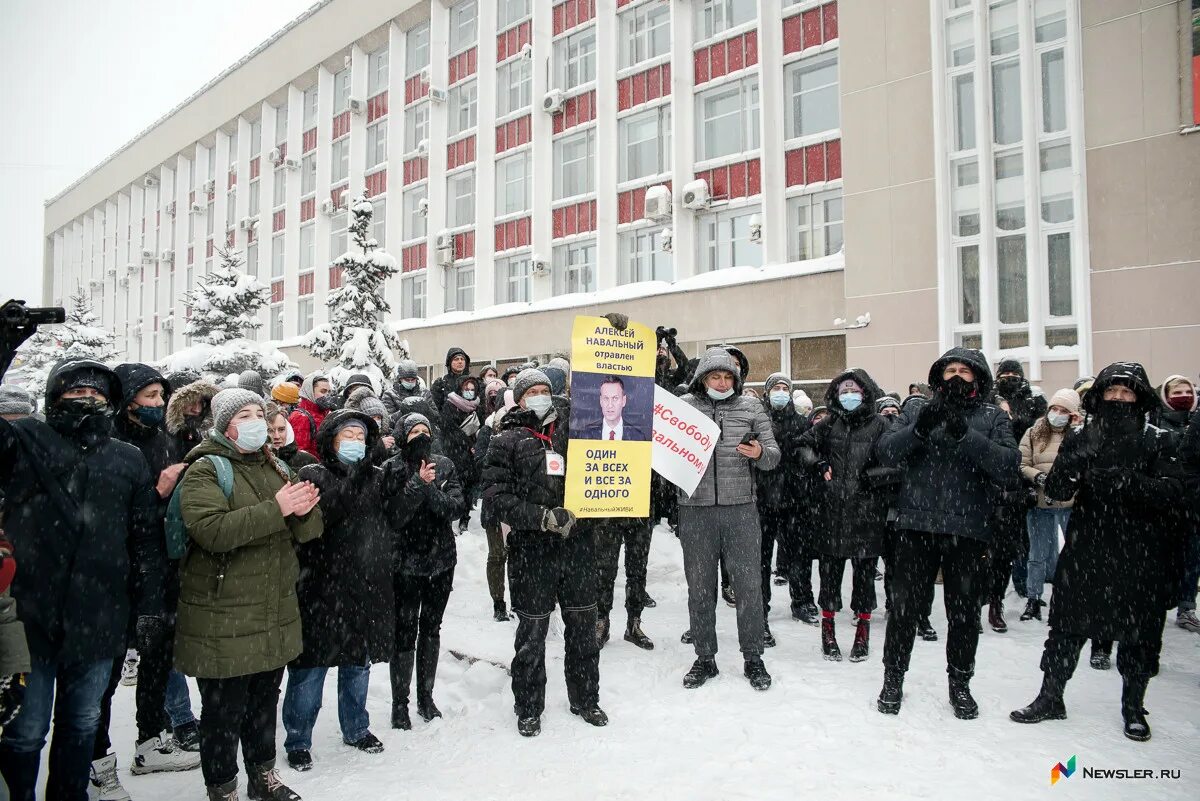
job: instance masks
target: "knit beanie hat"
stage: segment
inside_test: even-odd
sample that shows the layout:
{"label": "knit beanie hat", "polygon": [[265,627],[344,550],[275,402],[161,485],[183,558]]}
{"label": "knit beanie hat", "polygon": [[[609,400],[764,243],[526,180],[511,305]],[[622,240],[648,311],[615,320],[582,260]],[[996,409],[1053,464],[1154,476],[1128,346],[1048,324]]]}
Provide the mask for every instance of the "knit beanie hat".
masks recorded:
{"label": "knit beanie hat", "polygon": [[900,402],[893,397],[886,395],[879,398],[876,402],[876,413],[882,412],[884,408],[894,408],[900,411],[901,407]]}
{"label": "knit beanie hat", "polygon": [[181,388],[197,381],[201,378],[200,374],[189,369],[174,371],[167,373],[164,377],[169,384],[173,392]]}
{"label": "knit beanie hat", "polygon": [[396,381],[407,379],[418,379],[419,375],[418,371],[418,367],[415,361],[411,359],[403,359],[398,362],[394,371],[394,377]]}
{"label": "knit beanie hat", "polygon": [[567,373],[560,368],[553,366],[548,366],[540,370],[548,379],[552,394],[557,395],[565,394],[567,382]]}
{"label": "knit beanie hat", "polygon": [[241,372],[238,378],[238,387],[250,390],[261,396],[265,395],[265,388],[263,380],[256,370],[248,369]]}
{"label": "knit beanie hat", "polygon": [[553,358],[549,361],[547,366],[561,369],[565,374],[569,374],[571,369],[570,362],[564,357],[560,356]]}
{"label": "knit beanie hat", "polygon": [[358,406],[360,411],[370,417],[374,418],[387,419],[388,415],[386,408],[382,401],[378,398],[372,395],[361,400]]}
{"label": "knit beanie hat", "polygon": [[300,388],[289,381],[285,381],[272,388],[271,395],[272,399],[281,403],[289,405],[294,405],[299,402],[300,394]]}
{"label": "knit beanie hat", "polygon": [[0,387],[0,415],[33,415],[34,409],[31,395],[23,388],[14,384],[6,384]]}
{"label": "knit beanie hat", "polygon": [[263,409],[265,415],[266,403],[262,397],[253,391],[241,388],[231,388],[221,390],[212,398],[211,405],[214,421],[214,432],[223,436],[234,416],[243,408],[249,405],[255,405]]}
{"label": "knit beanie hat", "polygon": [[793,403],[798,411],[807,416],[813,409],[813,403],[811,399],[803,389],[798,389],[793,391]]}
{"label": "knit beanie hat", "polygon": [[418,413],[411,413],[404,416],[401,420],[400,430],[403,438],[406,441],[413,428],[419,425],[423,425],[432,433],[433,427],[427,417]]}
{"label": "knit beanie hat", "polygon": [[1051,398],[1048,405],[1052,407],[1056,405],[1066,409],[1072,413],[1078,413],[1080,404],[1080,396],[1075,390],[1067,388],[1058,390]]}
{"label": "knit beanie hat", "polygon": [[544,385],[548,388],[552,387],[550,381],[546,374],[535,368],[530,368],[521,371],[515,380],[512,387],[514,402],[518,404],[525,393],[534,386]]}
{"label": "knit beanie hat", "polygon": [[1014,373],[1023,378],[1025,377],[1024,369],[1020,361],[1015,359],[1006,359],[999,362],[996,369],[995,374],[997,377],[1006,373]]}

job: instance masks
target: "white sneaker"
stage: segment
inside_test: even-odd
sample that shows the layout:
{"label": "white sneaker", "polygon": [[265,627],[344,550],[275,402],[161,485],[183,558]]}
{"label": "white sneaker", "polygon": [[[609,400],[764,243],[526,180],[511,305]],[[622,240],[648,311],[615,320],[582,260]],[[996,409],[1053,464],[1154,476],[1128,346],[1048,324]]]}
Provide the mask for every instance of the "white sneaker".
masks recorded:
{"label": "white sneaker", "polygon": [[159,737],[148,739],[137,745],[131,773],[137,775],[155,772],[162,772],[192,770],[200,766],[201,758],[199,753],[183,751],[170,735],[160,735]]}
{"label": "white sneaker", "polygon": [[110,754],[103,758],[92,762],[90,768],[90,779],[88,787],[88,795],[89,801],[130,801],[130,796],[121,784],[117,774],[117,758],[115,754]]}
{"label": "white sneaker", "polygon": [[129,649],[122,667],[120,683],[125,686],[135,686],[137,682],[137,677],[140,658],[135,650]]}
{"label": "white sneaker", "polygon": [[1200,634],[1200,618],[1197,617],[1196,610],[1181,610],[1177,612],[1176,623],[1177,626],[1191,632]]}

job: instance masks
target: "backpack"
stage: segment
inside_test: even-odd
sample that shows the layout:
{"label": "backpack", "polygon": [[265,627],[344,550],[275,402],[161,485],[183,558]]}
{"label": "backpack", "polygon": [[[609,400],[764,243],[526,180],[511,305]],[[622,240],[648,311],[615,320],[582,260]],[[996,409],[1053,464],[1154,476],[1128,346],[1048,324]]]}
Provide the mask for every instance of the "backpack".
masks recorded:
{"label": "backpack", "polygon": [[[165,518],[165,531],[166,547],[168,558],[175,560],[181,559],[186,553],[188,544],[187,530],[182,517],[181,502],[183,479],[182,474],[171,495]],[[203,457],[211,462],[216,472],[218,484],[227,500],[232,496],[234,480],[232,465],[226,457],[211,454]]]}

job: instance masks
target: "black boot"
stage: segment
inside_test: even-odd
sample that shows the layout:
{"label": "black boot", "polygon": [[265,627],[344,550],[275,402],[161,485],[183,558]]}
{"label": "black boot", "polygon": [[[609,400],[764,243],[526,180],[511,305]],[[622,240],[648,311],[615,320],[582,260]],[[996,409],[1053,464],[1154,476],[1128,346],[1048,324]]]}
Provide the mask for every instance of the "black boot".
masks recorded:
{"label": "black boot", "polygon": [[793,618],[810,625],[818,625],[820,620],[819,610],[815,604],[810,601],[805,603],[793,603],[792,608],[792,614]]}
{"label": "black boot", "polygon": [[970,691],[969,684],[970,674],[949,668],[949,699],[956,717],[966,720],[976,718],[978,714],[978,706]]}
{"label": "black boot", "polygon": [[938,634],[931,624],[928,617],[923,617],[918,621],[917,632],[923,641],[934,642],[938,640]]}
{"label": "black boot", "polygon": [[1090,665],[1093,669],[1102,670],[1109,670],[1111,667],[1111,642],[1106,650],[1103,646],[1097,646],[1096,641],[1093,641],[1090,659]]}
{"label": "black boot", "polygon": [[823,656],[828,661],[842,661],[842,655],[840,648],[836,640],[834,626],[834,621],[833,617],[823,617],[821,624],[821,637]]}
{"label": "black boot", "polygon": [[440,650],[440,638],[431,638],[420,648],[417,664],[417,709],[419,716],[427,722],[442,716],[431,697],[435,681]]}
{"label": "black boot", "polygon": [[744,668],[744,674],[753,689],[760,691],[764,691],[770,688],[773,680],[767,671],[761,658],[745,659]]}
{"label": "black boot", "polygon": [[583,707],[570,707],[571,713],[580,717],[586,722],[592,726],[601,727],[608,725],[607,715],[596,705]]}
{"label": "black boot", "polygon": [[596,639],[597,647],[602,649],[610,638],[610,620],[607,614],[597,616],[596,627]]}
{"label": "black boot", "polygon": [[884,714],[898,714],[902,703],[904,674],[905,673],[886,667],[883,686],[879,695],[877,703],[878,710]]}
{"label": "black boot", "polygon": [[777,646],[777,642],[772,633],[768,624],[764,620],[764,626],[763,645],[768,648]]}
{"label": "black boot", "polygon": [[639,617],[631,616],[628,618],[627,628],[624,635],[625,640],[644,650],[654,650],[654,643],[644,633],[641,628]]}
{"label": "black boot", "polygon": [[870,622],[870,618],[859,616],[857,623],[855,637],[849,657],[849,661],[854,662],[861,662],[867,659],[869,652]]}
{"label": "black boot", "polygon": [[1006,633],[1008,628],[1003,616],[1003,601],[999,599],[993,599],[989,606],[988,618],[990,627],[997,633]]}
{"label": "black boot", "polygon": [[518,731],[521,736],[526,737],[533,737],[539,735],[541,730],[541,726],[540,717],[532,716],[534,717],[522,717],[518,718]]}
{"label": "black boot", "polygon": [[1148,683],[1148,677],[1123,677],[1122,696],[1122,714],[1124,721],[1124,733],[1127,738],[1141,742],[1148,741],[1151,737],[1151,731],[1146,718],[1146,711],[1144,707],[1144,698]]}
{"label": "black boot", "polygon": [[238,801],[239,797],[238,791],[238,780],[236,777],[226,782],[216,785],[206,785],[207,795],[208,801]]}
{"label": "black boot", "polygon": [[1024,610],[1020,616],[1020,621],[1024,622],[1031,620],[1042,621],[1042,614],[1041,610],[1042,602],[1036,599],[1029,599]]}
{"label": "black boot", "polygon": [[254,765],[246,764],[248,779],[248,798],[252,801],[301,801],[301,797],[282,782],[275,767],[275,760],[273,759]]}
{"label": "black boot", "polygon": [[392,695],[392,717],[391,724],[393,729],[410,730],[412,726],[408,708],[410,687],[412,680],[415,661],[415,651],[406,651],[395,655],[389,666],[390,671]]}
{"label": "black boot", "polygon": [[1037,697],[1028,706],[1010,713],[1010,719],[1019,723],[1033,724],[1048,720],[1065,719],[1067,716],[1063,699],[1063,685],[1048,674],[1044,674],[1041,688]]}
{"label": "black boot", "polygon": [[721,589],[721,595],[726,604],[731,607],[736,607],[736,598],[733,590],[730,585],[723,585]]}
{"label": "black boot", "polygon": [[497,622],[505,622],[511,619],[507,611],[506,605],[503,601],[494,602],[494,620]]}
{"label": "black boot", "polygon": [[683,679],[683,687],[691,689],[700,687],[709,679],[718,675],[719,671],[713,657],[698,657],[691,668]]}
{"label": "black boot", "polygon": [[657,604],[656,600],[650,596],[649,597],[648,593],[643,593],[643,608],[656,608]]}
{"label": "black boot", "polygon": [[682,644],[689,645],[693,644],[693,637],[690,629],[687,629],[681,636],[680,640]]}

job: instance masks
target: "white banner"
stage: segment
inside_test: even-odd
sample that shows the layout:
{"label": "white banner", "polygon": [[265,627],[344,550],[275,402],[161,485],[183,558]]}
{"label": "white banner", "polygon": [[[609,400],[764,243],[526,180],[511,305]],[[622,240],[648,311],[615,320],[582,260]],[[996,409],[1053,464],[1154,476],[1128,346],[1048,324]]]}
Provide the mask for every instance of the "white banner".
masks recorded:
{"label": "white banner", "polygon": [[717,423],[670,392],[656,385],[654,399],[652,469],[691,496],[705,472],[721,432]]}

